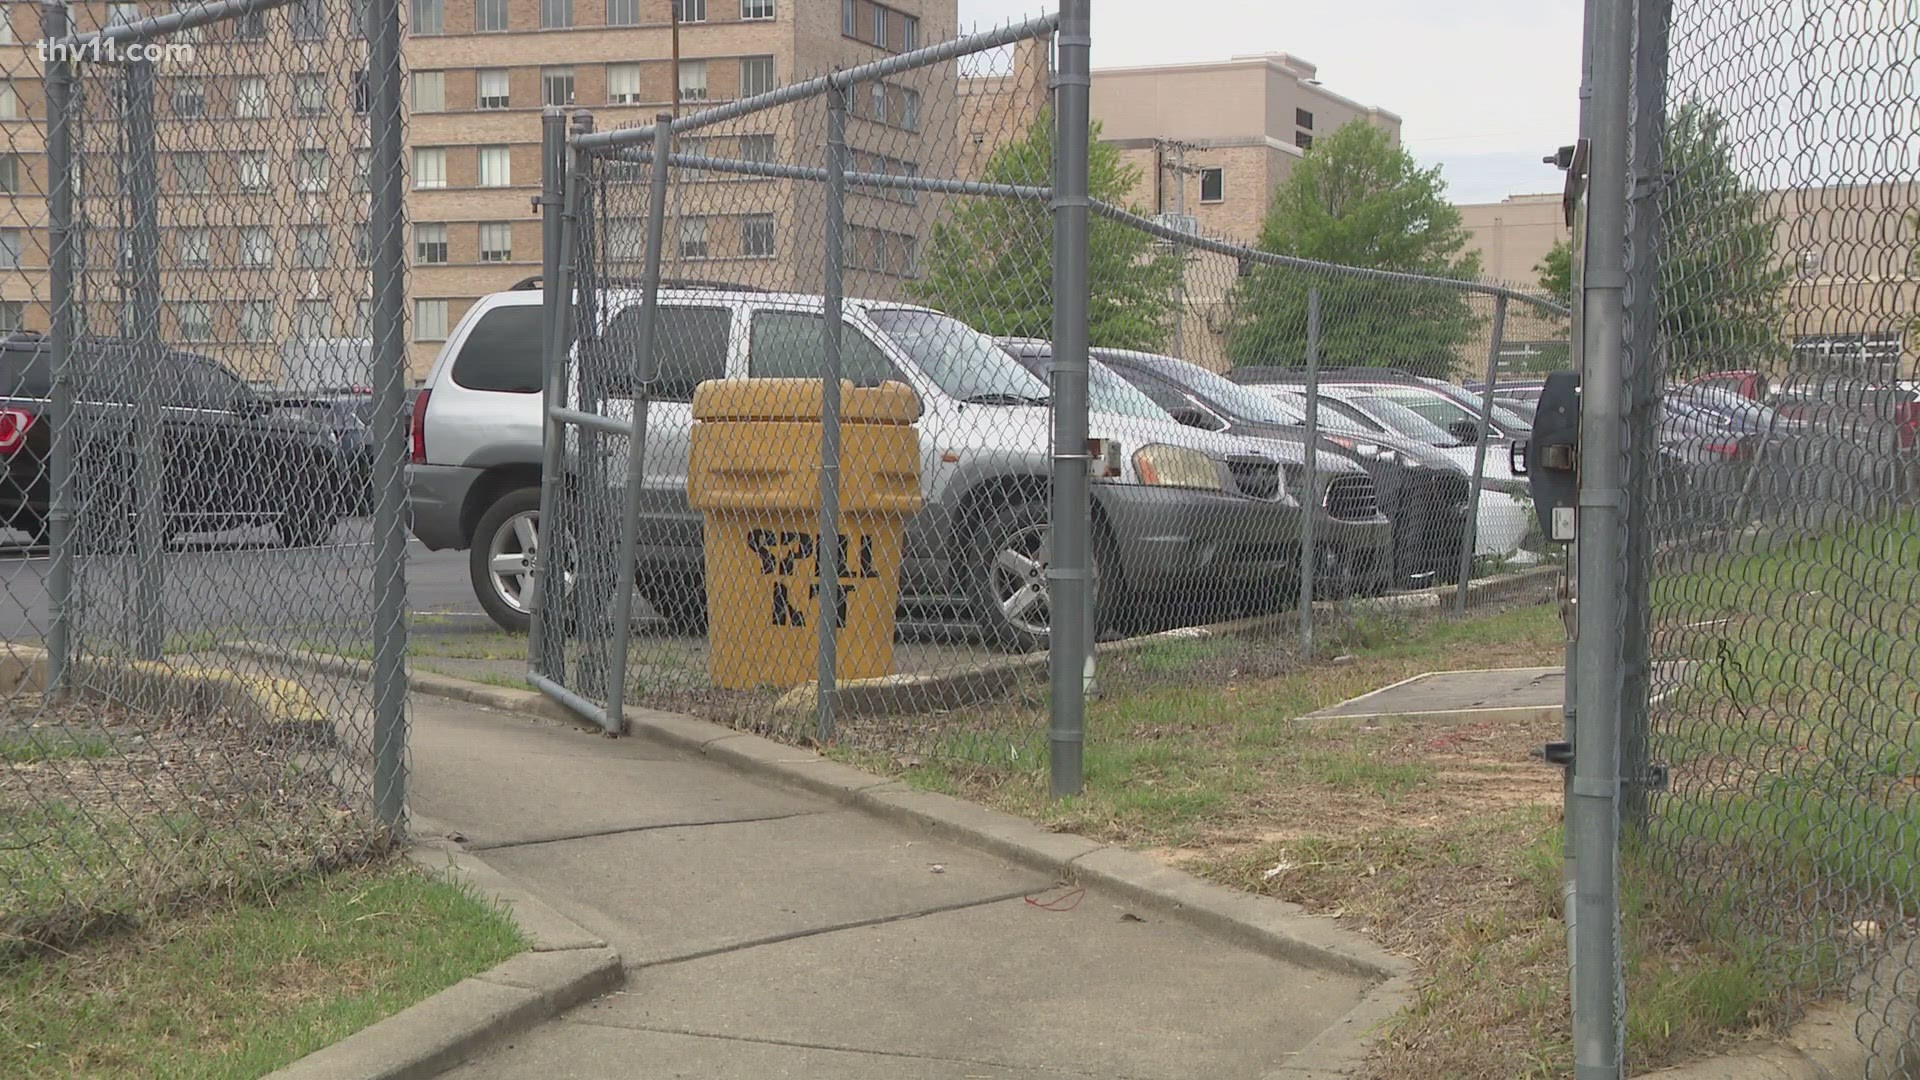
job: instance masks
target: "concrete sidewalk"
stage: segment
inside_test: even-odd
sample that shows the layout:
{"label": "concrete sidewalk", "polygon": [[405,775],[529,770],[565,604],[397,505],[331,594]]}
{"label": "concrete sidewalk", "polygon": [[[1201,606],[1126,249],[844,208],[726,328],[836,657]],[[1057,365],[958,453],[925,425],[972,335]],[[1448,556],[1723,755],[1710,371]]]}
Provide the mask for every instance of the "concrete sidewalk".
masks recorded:
{"label": "concrete sidewalk", "polygon": [[1355,1008],[1369,987],[1367,980],[1254,952],[1120,896],[1062,888],[1047,875],[643,738],[608,739],[565,725],[417,695],[412,752],[416,833],[451,838],[621,952],[629,972],[625,988],[545,1024],[447,1075],[465,1078],[796,1077],[1264,1077],[1291,1066],[1296,1052]]}

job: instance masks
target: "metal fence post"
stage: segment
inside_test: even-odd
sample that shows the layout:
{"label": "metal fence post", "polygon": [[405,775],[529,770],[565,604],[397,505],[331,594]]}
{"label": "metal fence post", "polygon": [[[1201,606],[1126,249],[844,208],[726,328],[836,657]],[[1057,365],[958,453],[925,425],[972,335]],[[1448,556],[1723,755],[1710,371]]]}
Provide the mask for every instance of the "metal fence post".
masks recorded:
{"label": "metal fence post", "polygon": [[[156,364],[161,350],[160,238],[154,95],[156,87],[152,61],[140,59],[127,62],[122,71],[120,112],[124,157],[120,165],[121,194],[129,215],[122,272],[131,282],[122,315],[122,338],[131,346],[136,365]],[[166,450],[160,396],[152,392],[136,395],[131,436],[135,473],[132,547],[135,579],[132,601],[124,616],[130,620],[128,636],[136,656],[154,661],[161,657],[165,631],[164,589]]]}
{"label": "metal fence post", "polygon": [[[74,55],[62,54],[48,57],[43,73],[48,113],[46,151],[49,174],[50,317],[49,352],[49,421],[52,430],[49,463],[50,496],[47,524],[51,552],[47,580],[50,620],[46,641],[49,655],[48,694],[59,695],[71,690],[73,594],[72,583],[75,432],[73,426],[74,398],[70,360],[76,304],[74,283],[76,230],[74,218]],[[68,12],[64,0],[48,0],[41,8],[42,40],[59,43],[69,34]]]}
{"label": "metal fence post", "polygon": [[1092,578],[1088,427],[1090,202],[1089,193],[1090,0],[1061,0],[1055,83],[1055,145],[1053,187],[1053,472],[1050,515],[1052,551],[1048,569],[1050,608],[1049,656],[1051,693],[1049,739],[1050,791],[1055,798],[1082,791],[1086,684],[1091,674],[1095,585]]}
{"label": "metal fence post", "polygon": [[1586,50],[1592,96],[1587,116],[1591,163],[1583,283],[1585,337],[1578,506],[1579,521],[1578,694],[1582,716],[1576,736],[1566,823],[1577,849],[1576,918],[1579,929],[1573,951],[1575,1076],[1580,1080],[1616,1080],[1621,1074],[1624,1013],[1617,880],[1620,780],[1621,633],[1624,542],[1625,461],[1622,360],[1628,94],[1633,28],[1631,0],[1589,0],[1597,8]]}
{"label": "metal fence post", "polygon": [[830,81],[827,93],[828,113],[822,340],[822,404],[819,479],[819,534],[815,543],[819,576],[818,655],[816,738],[822,745],[833,739],[835,727],[834,707],[837,690],[837,653],[838,613],[842,610],[840,577],[841,383],[842,316],[844,283],[843,272],[847,154],[846,125],[850,89]]}
{"label": "metal fence post", "polygon": [[1475,444],[1474,463],[1466,519],[1458,561],[1458,575],[1455,598],[1455,613],[1463,617],[1467,612],[1474,554],[1477,546],[1478,517],[1482,498],[1482,486],[1486,473],[1486,458],[1491,429],[1491,417],[1498,364],[1503,341],[1507,310],[1507,296],[1497,295],[1495,305],[1484,389],[1478,417],[1479,434]]}
{"label": "metal fence post", "polygon": [[657,226],[648,229],[643,263],[642,315],[637,337],[632,400],[632,415],[613,588],[613,609],[608,641],[611,651],[605,728],[618,735],[625,732],[623,713],[635,569],[637,564],[638,533],[652,384],[656,374],[656,338],[665,213],[673,135],[671,113],[656,114],[649,194],[649,221]]}
{"label": "metal fence post", "polygon": [[379,821],[391,827],[402,827],[406,813],[407,681],[405,666],[407,639],[404,392],[408,369],[405,302],[406,278],[404,123],[401,99],[401,37],[399,0],[368,0],[364,9],[367,22],[371,207],[368,227],[372,245],[374,432],[373,590],[374,798]]}
{"label": "metal fence post", "polygon": [[550,574],[561,534],[554,517],[555,490],[560,482],[565,430],[552,411],[566,406],[565,358],[548,347],[556,338],[558,321],[566,317],[569,299],[559,292],[566,166],[568,160],[565,110],[558,106],[547,106],[543,109],[541,154],[542,190],[535,203],[542,220],[542,323],[543,359],[542,460],[540,507],[532,572],[532,604],[528,648],[531,672],[551,679],[563,677],[564,633],[549,623],[555,612],[547,603]]}
{"label": "metal fence post", "polygon": [[1664,190],[1667,42],[1672,0],[1638,0],[1633,67],[1631,130],[1631,186],[1629,190],[1626,328],[1630,468],[1624,594],[1627,607],[1624,621],[1622,705],[1622,828],[1633,829],[1645,822],[1652,777],[1650,702],[1652,677],[1650,563],[1657,525],[1660,409],[1659,318],[1656,289],[1660,276],[1660,199]]}
{"label": "metal fence post", "polygon": [[1318,565],[1314,496],[1317,489],[1318,388],[1322,293],[1317,286],[1310,288],[1308,296],[1305,372],[1306,415],[1305,448],[1299,565],[1299,633],[1301,655],[1311,658],[1314,650],[1314,588]]}

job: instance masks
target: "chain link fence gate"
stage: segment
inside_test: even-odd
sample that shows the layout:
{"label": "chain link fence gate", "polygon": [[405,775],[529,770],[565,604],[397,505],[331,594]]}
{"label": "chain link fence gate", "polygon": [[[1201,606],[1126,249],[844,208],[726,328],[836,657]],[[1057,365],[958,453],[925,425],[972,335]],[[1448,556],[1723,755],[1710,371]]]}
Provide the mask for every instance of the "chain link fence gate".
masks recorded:
{"label": "chain link fence gate", "polygon": [[[8,4],[16,115],[0,123],[6,137],[9,330],[0,344],[0,448],[7,471],[0,501],[14,540],[4,557],[5,698],[0,710],[0,932],[8,951],[48,947],[208,896],[263,890],[306,870],[358,861],[391,845],[403,824],[405,788],[403,436],[404,355],[399,17],[393,3],[230,0],[145,13],[130,5]],[[286,655],[307,649],[372,657],[370,672],[356,678],[314,675]]]}
{"label": "chain link fence gate", "polygon": [[[1909,5],[1644,0],[1618,8],[1631,20],[1632,51],[1613,73],[1632,82],[1626,221],[1625,330],[1615,473],[1626,482],[1624,558],[1617,572],[1582,576],[1583,603],[1617,603],[1617,654],[1593,658],[1621,689],[1619,753],[1624,1004],[1614,1015],[1630,1067],[1661,1054],[1656,1003],[1684,993],[1661,962],[1678,948],[1739,985],[1741,1009],[1725,1023],[1785,1026],[1822,1003],[1851,1015],[1873,1077],[1908,1075],[1916,1066],[1915,914],[1920,905],[1914,784],[1920,773],[1920,663],[1916,662],[1920,400],[1913,384],[1920,151],[1911,121],[1920,98],[1909,64],[1920,48],[1920,22]],[[1576,948],[1576,991],[1606,957]],[[1576,760],[1607,748],[1579,741]],[[1593,715],[1583,689],[1580,719]]]}
{"label": "chain link fence gate", "polygon": [[[740,99],[641,129],[595,132],[588,112],[547,116],[549,422],[531,682],[612,731],[629,704],[684,711],[795,741],[826,741],[897,766],[940,758],[990,769],[1048,769],[1054,747],[1077,745],[1077,709],[1104,723],[1102,691],[1143,685],[1167,693],[1292,670],[1314,637],[1366,613],[1549,599],[1554,571],[1503,441],[1526,425],[1494,398],[1445,381],[1525,378],[1496,362],[1509,326],[1533,341],[1565,340],[1563,308],[1495,285],[1310,263],[1175,230],[1125,208],[1141,173],[1091,128],[1063,137],[1064,12],[773,90],[743,66]],[[1090,195],[1087,281],[1060,285],[1057,179],[1084,145]],[[1064,583],[1090,583],[1094,658],[1055,639]],[[1092,349],[1081,416],[1058,331],[1082,299]],[[1084,578],[1061,540],[1061,498],[1087,527]],[[1327,370],[1323,387],[1305,378],[1309,357]],[[1070,761],[1055,791],[1078,786]],[[1489,587],[1454,590],[1463,574]]]}

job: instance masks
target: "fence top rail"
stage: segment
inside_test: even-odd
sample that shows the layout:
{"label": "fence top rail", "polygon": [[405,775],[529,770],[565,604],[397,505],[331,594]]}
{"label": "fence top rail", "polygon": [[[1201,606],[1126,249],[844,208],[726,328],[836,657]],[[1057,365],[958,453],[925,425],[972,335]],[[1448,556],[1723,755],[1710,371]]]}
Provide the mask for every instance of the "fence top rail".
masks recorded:
{"label": "fence top rail", "polygon": [[1437,277],[1405,272],[1356,267],[1282,255],[1174,229],[1095,198],[1090,204],[1094,213],[1174,243],[1260,264],[1403,284],[1436,286],[1524,302],[1555,315],[1568,316],[1567,308],[1543,297],[1488,283]]}
{"label": "fence top rail", "polygon": [[[998,197],[1033,200],[1046,200],[1052,198],[1052,189],[1046,186],[1018,185],[933,177],[848,171],[844,174],[848,183],[858,186],[969,196]],[[755,177],[825,182],[829,171],[821,167],[674,153],[668,158],[672,167]],[[613,159],[638,164],[651,164],[652,153],[626,149],[612,155]]]}
{"label": "fence top rail", "polygon": [[173,11],[139,18],[93,31],[69,35],[47,45],[50,51],[63,52],[76,57],[92,52],[105,43],[142,42],[177,32],[291,5],[296,0],[209,0]]}
{"label": "fence top rail", "polygon": [[[676,133],[693,130],[869,81],[1052,33],[1058,28],[1059,14],[1052,13],[834,72],[671,120],[670,129]],[[602,151],[649,142],[654,138],[655,124],[572,135],[569,141],[575,150]]]}

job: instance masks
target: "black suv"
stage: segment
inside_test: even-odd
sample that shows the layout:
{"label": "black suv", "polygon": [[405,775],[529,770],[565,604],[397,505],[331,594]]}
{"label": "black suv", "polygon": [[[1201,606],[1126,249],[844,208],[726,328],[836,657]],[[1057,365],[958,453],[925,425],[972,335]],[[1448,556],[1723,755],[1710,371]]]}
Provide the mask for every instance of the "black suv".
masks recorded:
{"label": "black suv", "polygon": [[[74,500],[78,535],[89,544],[107,541],[120,531],[135,509],[137,435],[135,402],[159,397],[167,536],[272,524],[286,546],[309,546],[326,541],[343,514],[344,483],[337,437],[325,427],[276,408],[220,362],[205,356],[165,348],[137,347],[117,339],[83,338],[75,341],[69,362],[74,391]],[[50,489],[48,462],[51,449],[49,343],[38,335],[18,332],[0,342],[0,458],[6,465],[0,484],[0,523],[45,542]]]}

